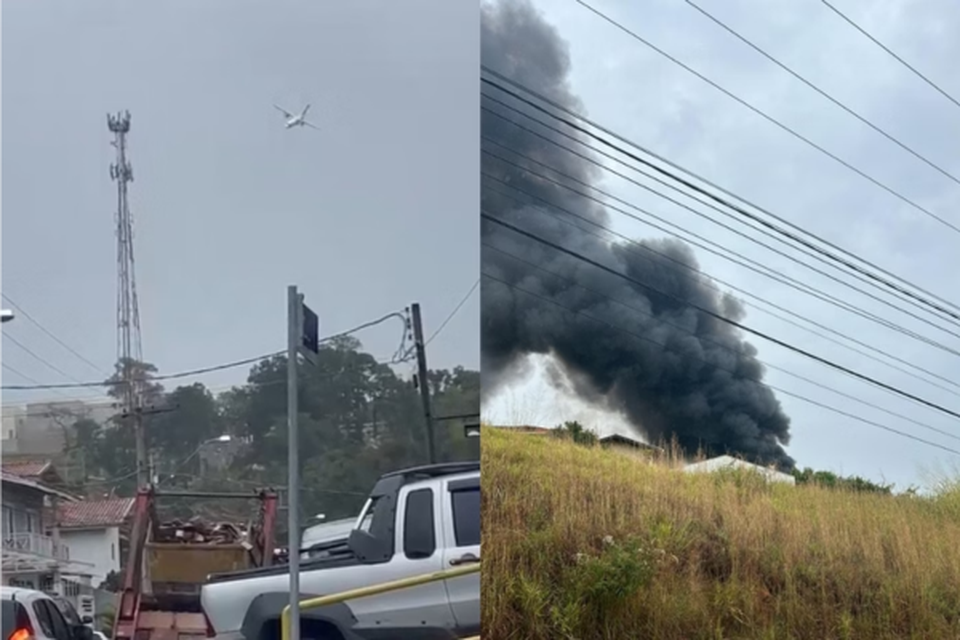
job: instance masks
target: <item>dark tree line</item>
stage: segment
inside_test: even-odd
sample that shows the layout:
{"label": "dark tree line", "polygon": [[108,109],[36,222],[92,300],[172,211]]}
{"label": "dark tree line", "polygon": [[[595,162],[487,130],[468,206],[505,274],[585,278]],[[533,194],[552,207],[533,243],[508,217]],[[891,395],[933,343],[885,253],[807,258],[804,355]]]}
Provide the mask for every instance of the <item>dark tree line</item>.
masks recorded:
{"label": "dark tree line", "polygon": [[[356,339],[347,337],[332,342],[321,348],[316,366],[305,365],[300,368],[299,413],[303,514],[324,513],[328,518],[354,516],[377,477],[384,472],[429,461],[424,417],[418,391],[389,366],[377,362]],[[250,371],[246,383],[216,396],[199,382],[167,390],[152,380],[156,368],[146,363],[131,363],[142,386],[145,407],[162,410],[144,416],[144,428],[155,471],[165,483],[183,488],[234,491],[266,486],[285,487],[287,468],[286,357],[278,356],[257,363]],[[73,480],[90,495],[132,495],[136,488],[135,443],[130,421],[118,416],[111,425],[82,420],[75,422],[67,448],[83,458],[83,476]],[[477,413],[480,405],[479,372],[459,368],[429,371],[428,380],[435,415]],[[461,421],[438,421],[435,428],[437,456],[440,461],[479,459],[479,439],[466,439]],[[208,442],[228,434],[232,441],[221,448],[232,453],[223,465],[204,466],[198,451],[220,446]],[[207,503],[204,514],[215,517],[229,506]],[[108,392],[120,400],[123,386],[110,383]],[[112,382],[119,380],[119,366]]]}

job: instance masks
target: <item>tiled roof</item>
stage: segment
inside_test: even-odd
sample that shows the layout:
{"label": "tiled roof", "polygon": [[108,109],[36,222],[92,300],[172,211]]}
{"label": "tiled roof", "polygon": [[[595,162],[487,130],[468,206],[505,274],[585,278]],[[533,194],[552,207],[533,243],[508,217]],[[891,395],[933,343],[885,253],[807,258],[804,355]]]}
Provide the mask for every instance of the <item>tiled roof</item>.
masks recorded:
{"label": "tiled roof", "polygon": [[59,523],[62,528],[107,527],[120,525],[128,518],[134,503],[134,498],[116,498],[101,500],[89,500],[61,505],[59,511]]}
{"label": "tiled roof", "polygon": [[26,478],[36,478],[43,474],[51,465],[50,461],[44,460],[4,460],[2,463],[2,470],[7,473]]}

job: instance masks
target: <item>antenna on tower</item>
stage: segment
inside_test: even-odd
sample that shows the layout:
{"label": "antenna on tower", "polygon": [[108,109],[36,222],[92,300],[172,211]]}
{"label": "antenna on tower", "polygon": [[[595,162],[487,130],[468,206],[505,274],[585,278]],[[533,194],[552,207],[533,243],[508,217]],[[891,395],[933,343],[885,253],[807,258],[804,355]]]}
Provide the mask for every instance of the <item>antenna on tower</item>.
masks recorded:
{"label": "antenna on tower", "polygon": [[126,136],[130,130],[131,117],[129,111],[107,115],[108,129],[115,135],[112,144],[116,150],[116,161],[110,167],[110,176],[117,184],[117,203],[116,224],[117,246],[117,359],[123,383],[122,417],[132,418],[136,442],[137,483],[142,486],[148,482],[146,463],[146,450],[142,419],[142,401],[139,376],[135,369],[142,361],[142,352],[139,308],[136,285],[132,218],[128,200],[128,183],[133,181],[132,167],[127,158],[127,145]]}

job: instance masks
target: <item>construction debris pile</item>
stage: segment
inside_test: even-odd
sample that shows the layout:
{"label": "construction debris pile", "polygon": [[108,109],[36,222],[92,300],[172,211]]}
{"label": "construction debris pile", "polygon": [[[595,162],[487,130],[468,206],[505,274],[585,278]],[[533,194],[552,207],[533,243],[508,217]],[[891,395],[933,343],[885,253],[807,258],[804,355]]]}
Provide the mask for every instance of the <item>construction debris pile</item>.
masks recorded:
{"label": "construction debris pile", "polygon": [[153,541],[161,543],[206,544],[240,544],[249,550],[252,546],[250,540],[253,534],[251,526],[243,527],[230,522],[208,523],[198,517],[193,517],[189,521],[173,520],[158,524],[153,534]]}

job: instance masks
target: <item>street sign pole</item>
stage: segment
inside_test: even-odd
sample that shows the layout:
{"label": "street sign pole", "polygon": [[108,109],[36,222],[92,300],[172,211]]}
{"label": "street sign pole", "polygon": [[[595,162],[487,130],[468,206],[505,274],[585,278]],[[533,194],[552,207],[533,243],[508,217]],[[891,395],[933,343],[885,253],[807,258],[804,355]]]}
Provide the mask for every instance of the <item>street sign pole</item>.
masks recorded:
{"label": "street sign pole", "polygon": [[300,558],[299,499],[298,418],[298,353],[303,334],[302,329],[301,314],[302,300],[296,286],[288,286],[288,339],[287,358],[288,378],[287,382],[288,442],[288,546],[290,613],[290,637],[294,640],[300,640],[299,574]]}
{"label": "street sign pole", "polygon": [[319,320],[317,314],[304,304],[302,294],[298,293],[297,286],[288,286],[288,342],[287,346],[288,386],[288,485],[287,498],[288,520],[288,555],[290,604],[290,635],[295,640],[300,639],[300,527],[299,461],[298,398],[298,358],[301,352],[309,363],[316,365],[319,353]]}

